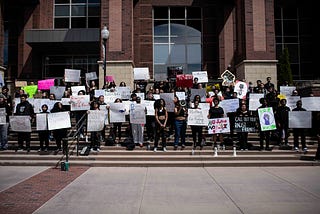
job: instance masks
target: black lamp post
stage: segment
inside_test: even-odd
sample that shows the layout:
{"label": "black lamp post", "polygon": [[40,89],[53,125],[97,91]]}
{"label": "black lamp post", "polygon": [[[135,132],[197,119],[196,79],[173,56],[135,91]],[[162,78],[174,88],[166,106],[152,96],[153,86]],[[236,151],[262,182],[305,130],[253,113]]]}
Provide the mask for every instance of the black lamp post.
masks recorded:
{"label": "black lamp post", "polygon": [[104,25],[103,29],[101,31],[101,37],[103,41],[104,51],[104,63],[103,67],[104,73],[104,82],[105,84],[106,68],[106,52],[107,54],[106,44],[109,37],[109,30],[108,30],[106,25]]}

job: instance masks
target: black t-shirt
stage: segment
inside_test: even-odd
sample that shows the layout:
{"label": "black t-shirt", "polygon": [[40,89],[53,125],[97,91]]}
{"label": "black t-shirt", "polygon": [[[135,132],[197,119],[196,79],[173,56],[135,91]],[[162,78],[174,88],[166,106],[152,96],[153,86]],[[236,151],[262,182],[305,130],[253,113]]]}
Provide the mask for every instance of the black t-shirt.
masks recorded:
{"label": "black t-shirt", "polygon": [[212,107],[211,107],[209,111],[209,114],[210,118],[208,119],[218,118],[222,118],[224,116],[224,112],[223,108],[219,107],[218,108]]}

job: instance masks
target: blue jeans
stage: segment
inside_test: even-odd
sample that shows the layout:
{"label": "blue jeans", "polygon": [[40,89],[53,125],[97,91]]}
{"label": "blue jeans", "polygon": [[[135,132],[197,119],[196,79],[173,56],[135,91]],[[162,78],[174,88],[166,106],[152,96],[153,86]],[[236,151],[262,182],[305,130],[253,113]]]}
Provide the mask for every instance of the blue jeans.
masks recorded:
{"label": "blue jeans", "polygon": [[185,120],[175,120],[175,133],[174,146],[178,146],[179,142],[180,137],[181,139],[181,144],[184,145],[185,145],[185,137],[187,124]]}
{"label": "blue jeans", "polygon": [[0,137],[1,149],[7,149],[8,145],[8,139],[7,135],[8,131],[8,123],[6,124],[0,125]]}

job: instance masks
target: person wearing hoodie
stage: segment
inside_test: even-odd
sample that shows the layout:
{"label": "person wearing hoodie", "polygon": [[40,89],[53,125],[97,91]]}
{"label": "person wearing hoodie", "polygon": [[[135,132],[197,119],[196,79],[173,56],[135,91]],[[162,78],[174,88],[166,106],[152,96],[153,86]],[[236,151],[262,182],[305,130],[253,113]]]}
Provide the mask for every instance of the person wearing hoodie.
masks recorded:
{"label": "person wearing hoodie", "polygon": [[[27,100],[27,96],[26,94],[22,94],[21,96],[20,94],[20,102],[17,106],[15,115],[18,116],[30,116],[30,120],[32,120],[34,117],[35,116],[33,107]],[[30,148],[31,132],[18,132],[18,151],[23,151],[23,143],[25,140],[26,144],[26,148],[27,152],[30,152]]]}

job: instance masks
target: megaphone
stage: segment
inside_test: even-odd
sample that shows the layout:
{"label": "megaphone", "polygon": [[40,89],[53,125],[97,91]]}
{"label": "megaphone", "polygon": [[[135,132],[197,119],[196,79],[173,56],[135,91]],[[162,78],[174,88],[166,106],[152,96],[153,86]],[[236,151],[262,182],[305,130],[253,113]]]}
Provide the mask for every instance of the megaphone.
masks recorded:
{"label": "megaphone", "polygon": [[186,105],[186,101],[184,100],[180,100],[180,106],[185,107]]}

